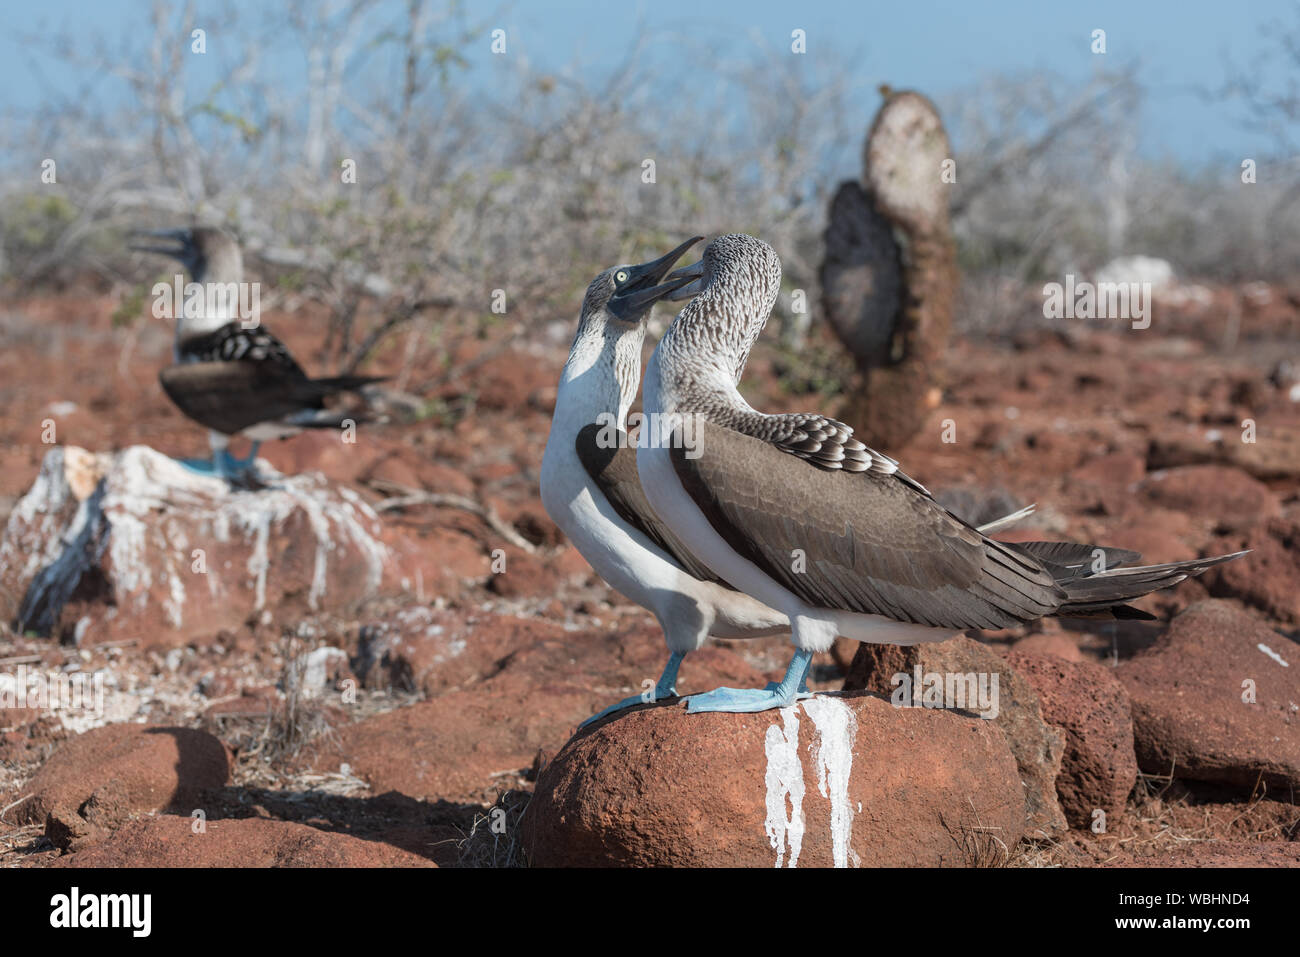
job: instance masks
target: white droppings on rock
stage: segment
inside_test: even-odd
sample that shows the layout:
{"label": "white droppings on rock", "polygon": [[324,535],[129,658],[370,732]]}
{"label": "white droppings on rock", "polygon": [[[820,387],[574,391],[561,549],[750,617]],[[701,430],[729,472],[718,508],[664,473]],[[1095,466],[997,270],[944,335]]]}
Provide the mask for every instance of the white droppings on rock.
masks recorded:
{"label": "white droppings on rock", "polygon": [[[379,517],[353,490],[336,486],[318,473],[283,477],[259,461],[259,477],[269,487],[235,491],[221,480],[196,474],[148,447],[135,446],[119,452],[95,455],[74,447],[56,447],[47,454],[35,483],[12,510],[0,547],[0,582],[26,597],[19,617],[49,628],[86,574],[98,569],[112,593],[109,605],[136,616],[155,603],[166,623],[179,629],[203,608],[211,608],[213,600],[236,601],[238,592],[251,587],[252,611],[267,605],[272,553],[281,554],[279,542],[288,534],[299,551],[313,556],[309,582],[304,583],[310,608],[319,608],[340,554],[361,565],[368,592],[379,587],[389,552],[380,539]],[[209,556],[203,577],[208,594],[194,607],[191,543],[226,554]]]}
{"label": "white droppings on rock", "polygon": [[789,851],[788,868],[796,867],[802,844],[804,821],[802,806],[805,791],[802,767],[798,750],[799,720],[796,707],[780,709],[784,730],[774,723],[767,728],[765,739],[767,765],[765,777],[766,791],[766,812],[765,829],[772,848],[777,852],[775,866],[782,867],[788,845]]}
{"label": "white droppings on rock", "polygon": [[853,749],[857,731],[857,720],[852,710],[837,697],[814,697],[803,702],[804,709],[812,719],[817,731],[815,740],[809,744],[809,753],[815,755],[816,778],[821,795],[828,798],[831,804],[830,817],[834,865],[838,868],[860,865],[860,858],[851,846],[852,828],[854,813],[848,793],[853,757]]}
{"label": "white droppings on rock", "polygon": [[1289,663],[1278,653],[1274,651],[1268,646],[1261,642],[1257,644],[1257,648],[1262,652],[1284,667],[1289,667]]}

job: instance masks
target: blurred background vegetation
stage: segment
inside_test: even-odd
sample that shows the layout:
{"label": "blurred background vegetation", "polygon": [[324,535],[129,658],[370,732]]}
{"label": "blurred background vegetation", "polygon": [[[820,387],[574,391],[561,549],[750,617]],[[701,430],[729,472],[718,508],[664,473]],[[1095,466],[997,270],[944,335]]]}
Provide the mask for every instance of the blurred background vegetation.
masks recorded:
{"label": "blurred background vegetation", "polygon": [[[859,173],[851,161],[881,100],[850,90],[844,54],[711,59],[707,39],[684,50],[685,67],[665,76],[637,41],[598,83],[535,67],[524,57],[506,58],[489,96],[466,78],[466,50],[492,42],[493,10],[437,0],[347,0],[256,11],[231,6],[200,18],[220,79],[210,83],[188,67],[199,19],[192,5],[145,5],[116,41],[72,31],[23,37],[48,71],[87,78],[81,97],[51,91],[45,101],[7,115],[0,184],[0,281],[7,296],[89,282],[139,304],[160,267],[125,250],[125,230],[209,221],[238,234],[251,271],[271,285],[274,305],[322,302],[332,318],[322,354],[339,369],[359,366],[394,331],[414,323],[441,331],[452,321],[474,331],[500,320],[489,311],[493,289],[506,289],[514,323],[570,318],[589,277],[612,262],[645,259],[693,232],[747,231],[766,238],[783,256],[787,287],[803,289],[817,322],[817,273],[828,202],[838,183]],[[1089,274],[1119,254],[1167,258],[1181,275],[1233,282],[1294,276],[1300,257],[1300,92],[1267,76],[1300,76],[1300,6],[1261,35],[1274,72],[1228,63],[1228,81],[1202,95],[1235,101],[1274,147],[1254,160],[1269,175],[1244,188],[1238,168],[1199,168],[1146,157],[1135,144],[1144,91],[1132,68],[1098,67],[1083,85],[1042,69],[983,76],[954,96],[931,90],[955,144],[958,179],[952,190],[953,229],[962,279],[955,324],[965,334],[998,335],[1010,326],[1011,290],[1073,272]],[[57,185],[41,183],[36,167],[47,156],[57,162]],[[655,160],[656,182],[642,182],[645,159]],[[245,42],[218,45],[213,38],[238,32]],[[347,161],[355,162],[356,183],[341,176]]]}

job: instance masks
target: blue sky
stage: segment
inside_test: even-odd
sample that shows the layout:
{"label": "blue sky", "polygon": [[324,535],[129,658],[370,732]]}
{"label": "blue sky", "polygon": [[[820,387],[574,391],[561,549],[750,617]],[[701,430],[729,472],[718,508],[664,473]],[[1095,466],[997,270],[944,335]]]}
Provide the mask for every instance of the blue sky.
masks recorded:
{"label": "blue sky", "polygon": [[[1270,142],[1243,126],[1240,106],[1205,100],[1197,91],[1221,85],[1227,61],[1256,66],[1267,45],[1261,29],[1272,20],[1295,20],[1289,0],[1262,0],[1232,5],[1210,0],[1135,0],[1082,3],[1013,1],[984,3],[929,0],[878,3],[873,0],[661,0],[620,3],[577,0],[520,0],[512,5],[468,2],[470,20],[506,29],[512,55],[525,57],[534,68],[598,78],[617,66],[641,28],[652,27],[654,37],[647,50],[648,61],[664,71],[689,71],[707,82],[708,63],[699,62],[699,47],[680,42],[688,34],[744,57],[748,49],[788,49],[791,29],[806,30],[809,60],[831,48],[850,58],[852,88],[861,92],[864,125],[879,102],[875,90],[880,83],[917,88],[941,100],[971,88],[974,80],[999,72],[1025,72],[1042,67],[1084,84],[1101,59],[1088,50],[1093,28],[1106,30],[1108,65],[1134,64],[1146,95],[1138,148],[1148,158],[1170,158],[1192,166],[1265,151]],[[63,73],[56,63],[33,52],[23,36],[69,25],[113,50],[124,31],[144,28],[148,7],[146,0],[40,0],[0,0],[5,28],[0,34],[0,84],[9,108],[31,111],[40,100],[45,80],[74,95],[82,79]],[[496,67],[486,37],[467,50],[469,82],[488,83]],[[1276,87],[1288,80],[1277,64],[1266,68],[1266,78]],[[235,5],[256,12],[266,4],[235,0]],[[201,16],[222,6],[196,0]]]}

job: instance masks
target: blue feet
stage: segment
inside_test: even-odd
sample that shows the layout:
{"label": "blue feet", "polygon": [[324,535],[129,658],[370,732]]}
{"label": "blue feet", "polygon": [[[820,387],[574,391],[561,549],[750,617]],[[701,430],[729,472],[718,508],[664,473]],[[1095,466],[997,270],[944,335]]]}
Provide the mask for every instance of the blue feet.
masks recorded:
{"label": "blue feet", "polygon": [[723,687],[703,694],[690,696],[686,700],[688,713],[715,712],[752,713],[791,706],[795,701],[813,697],[807,688],[806,679],[813,652],[798,650],[794,655],[781,682],[768,684],[764,689],[736,689]]}
{"label": "blue feet", "polygon": [[233,483],[243,481],[250,478],[261,442],[254,442],[247,457],[243,459],[235,458],[226,449],[214,450],[211,459],[186,459],[176,460],[188,471],[201,476],[218,478]]}
{"label": "blue feet", "polygon": [[218,475],[218,465],[224,453],[215,453],[211,459],[178,459],[177,462],[188,471],[201,476],[210,477]]}
{"label": "blue feet", "polygon": [[672,653],[661,676],[653,689],[625,699],[605,709],[582,722],[579,727],[583,728],[611,714],[639,705],[677,696],[675,684],[679,667],[685,654]]}
{"label": "blue feet", "polygon": [[229,463],[235,466],[238,470],[243,471],[251,469],[254,464],[260,449],[261,441],[252,441],[248,455],[243,459],[236,459],[227,452],[225,453]]}

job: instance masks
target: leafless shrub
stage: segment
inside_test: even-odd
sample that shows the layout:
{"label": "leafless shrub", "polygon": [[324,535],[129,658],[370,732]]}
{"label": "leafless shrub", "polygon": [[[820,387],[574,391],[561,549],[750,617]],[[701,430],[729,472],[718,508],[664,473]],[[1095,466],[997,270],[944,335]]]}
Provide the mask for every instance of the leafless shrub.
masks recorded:
{"label": "leafless shrub", "polygon": [[502,791],[494,803],[485,813],[477,814],[469,832],[458,844],[458,866],[478,868],[507,868],[528,866],[527,856],[520,840],[522,818],[532,796],[527,792],[516,790]]}
{"label": "leafless shrub", "polygon": [[[235,7],[202,18],[210,44],[202,72],[190,52],[194,6],[153,5],[148,24],[123,23],[120,41],[81,36],[24,37],[51,76],[46,101],[6,117],[15,172],[0,188],[0,274],[26,287],[93,274],[125,294],[158,267],[123,253],[124,229],[212,220],[236,231],[251,267],[287,307],[307,298],[329,307],[321,353],[338,369],[353,369],[386,350],[396,332],[435,356],[445,350],[447,322],[472,335],[504,320],[491,309],[494,290],[504,290],[512,324],[567,316],[594,268],[652,253],[691,234],[738,230],[761,234],[782,252],[788,289],[803,288],[817,319],[816,270],[829,191],[857,169],[857,147],[879,101],[848,85],[847,56],[790,57],[781,50],[741,53],[734,38],[672,36],[690,60],[710,67],[663,76],[645,50],[670,28],[648,25],[617,69],[595,80],[536,69],[522,56],[495,57],[487,84],[463,71],[474,44],[488,45],[493,12],[438,0],[336,0],[261,10]],[[1284,187],[1268,179],[1244,191],[1232,171],[1199,174],[1151,165],[1136,154],[1133,120],[1140,93],[1131,74],[1101,74],[1081,91],[1055,76],[997,76],[940,104],[959,159],[953,225],[965,274],[1024,282],[1135,251],[1167,257],[1182,273],[1267,278],[1291,268],[1300,250],[1300,225],[1279,212]],[[41,184],[31,172],[44,156],[58,161],[58,189]],[[968,295],[969,314],[997,322],[998,306]],[[1272,93],[1261,100],[1285,116],[1295,103]],[[790,301],[782,296],[774,325],[779,333]],[[646,159],[655,161],[655,183],[644,182]]]}

